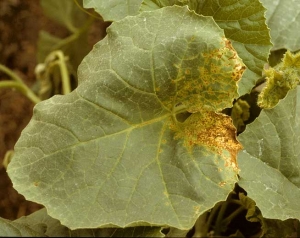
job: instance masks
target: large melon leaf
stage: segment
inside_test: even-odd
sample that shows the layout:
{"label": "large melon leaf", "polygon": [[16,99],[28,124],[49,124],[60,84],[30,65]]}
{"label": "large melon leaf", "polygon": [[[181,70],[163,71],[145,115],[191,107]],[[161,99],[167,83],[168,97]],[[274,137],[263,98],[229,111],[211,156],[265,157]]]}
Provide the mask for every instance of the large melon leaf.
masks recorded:
{"label": "large melon leaf", "polygon": [[49,214],[71,229],[85,228],[143,226],[150,225],[175,227],[184,230],[191,228],[200,214],[212,207],[219,201],[224,200],[235,184],[237,171],[236,156],[240,146],[235,137],[235,130],[229,117],[217,112],[224,108],[232,106],[233,99],[238,97],[237,84],[245,67],[222,31],[210,17],[199,16],[185,7],[174,6],[148,12],[113,23],[107,30],[108,36],[96,45],[79,67],[79,85],[76,90],[66,96],[55,96],[36,105],[32,120],[24,130],[15,147],[15,155],[8,168],[8,172],[16,189],[28,199],[45,205]]}

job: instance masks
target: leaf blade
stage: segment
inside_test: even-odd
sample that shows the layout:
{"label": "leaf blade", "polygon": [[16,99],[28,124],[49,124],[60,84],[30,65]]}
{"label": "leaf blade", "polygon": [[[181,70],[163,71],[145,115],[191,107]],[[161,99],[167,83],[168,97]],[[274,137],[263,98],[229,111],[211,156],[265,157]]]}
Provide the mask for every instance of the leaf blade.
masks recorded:
{"label": "leaf blade", "polygon": [[32,228],[22,224],[20,224],[16,222],[2,218],[0,218],[0,230],[1,236],[12,237],[24,237],[22,236],[29,237],[46,237],[46,235],[45,235],[42,227],[40,227],[37,229],[32,229]]}
{"label": "leaf blade", "polygon": [[[216,151],[209,146],[199,143],[188,149],[184,143],[184,139],[174,139],[176,133],[170,124],[176,124],[176,114],[182,110],[196,114],[208,110],[212,112],[232,103],[234,97],[237,97],[237,81],[242,72],[241,62],[224,37],[223,33],[210,17],[196,15],[185,7],[169,7],[153,12],[147,12],[135,17],[129,17],[114,23],[108,30],[108,36],[94,47],[93,51],[84,59],[80,67],[78,88],[70,94],[63,96],[56,96],[37,105],[34,110],[34,117],[22,134],[15,148],[16,154],[9,166],[8,172],[14,183],[15,188],[29,199],[42,203],[47,207],[50,216],[57,218],[65,225],[72,229],[114,226],[170,226],[185,229],[191,228],[199,215],[227,196],[236,181],[235,164],[226,163],[232,153],[225,148]],[[200,70],[197,66],[205,67],[206,62],[203,58],[218,51],[226,66],[221,63],[222,73],[216,71],[214,84],[202,85],[208,91],[212,91],[207,98],[197,97],[202,89],[184,88],[184,81],[201,83]],[[216,95],[229,89],[229,96],[221,101],[216,99]],[[198,34],[192,33],[186,26],[190,24],[192,29],[199,29]],[[212,58],[209,65],[213,68],[216,59]],[[178,98],[176,94],[183,88],[183,92]],[[189,105],[191,99],[198,107]],[[202,130],[192,136],[201,136]],[[206,102],[210,103],[208,107],[203,106]],[[211,34],[201,34],[202,30]],[[169,25],[180,26],[175,28]]]}
{"label": "leaf blade", "polygon": [[94,1],[96,0],[84,0],[83,3],[85,8],[94,8],[96,12],[97,12],[102,16],[105,21],[117,21],[122,19],[127,16],[132,16],[138,14],[139,7],[143,0],[130,0],[126,1],[118,0],[109,0],[111,1],[100,0]]}
{"label": "leaf blade", "polygon": [[41,5],[46,16],[55,21],[61,25],[66,27],[70,32],[76,32],[78,28],[82,27],[82,26],[86,20],[86,14],[81,11],[76,4],[72,1],[65,1],[45,0],[41,0]]}
{"label": "leaf blade", "polygon": [[192,1],[170,0],[145,0],[141,6],[141,11],[154,9],[174,5],[188,5],[191,10],[195,10],[196,13],[207,16],[212,16],[221,29],[224,29],[225,35],[232,43],[233,46],[247,67],[242,79],[239,83],[239,94],[243,95],[247,93],[252,89],[256,82],[261,76],[264,65],[267,61],[270,50],[272,46],[267,25],[265,23],[265,19],[264,15],[265,9],[261,3],[257,0],[229,1],[220,1],[216,0],[212,1]]}
{"label": "leaf blade", "polygon": [[238,137],[245,148],[245,150],[238,155],[238,159],[241,172],[240,186],[244,188],[255,201],[265,217],[284,220],[290,218],[294,218],[299,219],[299,208],[297,200],[294,198],[300,196],[300,183],[299,154],[296,149],[299,143],[300,128],[299,123],[299,86],[295,89],[290,91],[287,96],[278,103],[277,106],[269,110],[263,110],[257,120],[249,126],[247,130]]}
{"label": "leaf blade", "polygon": [[262,0],[263,5],[265,6],[267,10],[266,15],[267,23],[270,29],[271,38],[274,45],[272,49],[273,50],[283,49],[284,48],[294,52],[300,49],[300,39],[298,34],[298,30],[300,25],[299,15],[300,3],[297,1],[289,2],[291,1],[280,0],[272,1]]}
{"label": "leaf blade", "polygon": [[[45,208],[42,209],[27,216],[24,216],[12,222],[11,223],[18,227],[26,227],[27,230],[32,229],[37,232],[29,235],[38,237],[42,235],[49,237],[135,237],[139,236],[148,237],[163,237],[160,227],[132,227],[123,229],[119,228],[87,229],[82,229],[72,230],[60,224],[59,220],[57,220],[49,216]],[[24,235],[28,236],[28,234],[21,233]],[[4,232],[0,234],[5,234]]]}

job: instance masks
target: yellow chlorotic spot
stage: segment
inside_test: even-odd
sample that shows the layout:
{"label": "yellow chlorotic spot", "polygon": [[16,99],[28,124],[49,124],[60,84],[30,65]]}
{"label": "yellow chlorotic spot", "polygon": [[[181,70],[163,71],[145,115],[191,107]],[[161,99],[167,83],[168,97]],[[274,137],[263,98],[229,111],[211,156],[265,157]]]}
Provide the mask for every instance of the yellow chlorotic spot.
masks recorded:
{"label": "yellow chlorotic spot", "polygon": [[195,215],[196,214],[198,214],[200,210],[200,206],[194,206]]}
{"label": "yellow chlorotic spot", "polygon": [[193,35],[190,39],[190,41],[194,41],[196,37],[194,36]]}
{"label": "yellow chlorotic spot", "polygon": [[221,187],[222,187],[226,185],[226,182],[222,181],[219,183],[220,188]]}
{"label": "yellow chlorotic spot", "polygon": [[185,72],[186,75],[190,75],[191,73],[190,69],[186,69]]}

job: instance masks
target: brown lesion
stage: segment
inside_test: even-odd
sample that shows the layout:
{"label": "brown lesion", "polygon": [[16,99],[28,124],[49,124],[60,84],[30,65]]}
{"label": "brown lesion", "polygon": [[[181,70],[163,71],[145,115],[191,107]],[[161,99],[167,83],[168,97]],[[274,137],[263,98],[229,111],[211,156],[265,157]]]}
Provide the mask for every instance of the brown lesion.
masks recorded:
{"label": "brown lesion", "polygon": [[238,82],[241,78],[245,69],[245,67],[242,61],[238,56],[231,43],[227,38],[223,37],[220,42],[219,46],[212,50],[205,50],[197,55],[197,57],[190,62],[185,57],[182,64],[174,63],[172,67],[177,71],[176,78],[171,79],[171,84],[176,85],[176,93],[172,99],[169,98],[163,101],[164,105],[171,109],[176,104],[181,103],[185,106],[187,111],[191,113],[195,113],[206,110],[214,111],[218,111],[232,106],[233,99],[238,97]]}
{"label": "brown lesion", "polygon": [[238,81],[240,80],[246,68],[246,66],[240,61],[238,56],[237,53],[233,47],[231,43],[227,38],[223,38],[223,39],[225,43],[225,48],[229,49],[232,53],[232,56],[228,59],[233,60],[231,59],[236,60],[236,63],[234,65],[234,69],[232,73],[232,79],[237,82]]}
{"label": "brown lesion", "polygon": [[[170,127],[171,130],[175,131],[175,139],[182,139],[187,150],[192,154],[194,146],[202,146],[211,151],[221,156],[225,161],[225,166],[230,167],[237,171],[238,167],[236,158],[238,152],[243,148],[236,138],[236,130],[230,117],[216,112],[232,105],[232,100],[238,96],[237,89],[237,84],[245,70],[245,66],[237,54],[229,40],[223,37],[218,48],[201,54],[199,58],[199,64],[192,68],[181,68],[177,64],[178,75],[174,82],[176,82],[178,88],[174,103],[184,105],[186,110],[190,115],[182,120],[176,120],[180,117],[174,117]],[[174,110],[173,113],[179,113]]]}
{"label": "brown lesion", "polygon": [[32,184],[36,187],[39,186],[39,182],[36,181]]}
{"label": "brown lesion", "polygon": [[[180,68],[179,70],[180,74],[178,74],[186,80],[178,80],[178,85],[177,100],[181,101],[187,106],[187,110],[191,112],[198,112],[204,110],[204,105],[209,106],[211,110],[218,111],[226,107],[230,107],[234,98],[238,97],[237,88],[237,83],[241,78],[245,70],[245,66],[239,57],[228,39],[222,37],[221,47],[201,54],[202,60],[196,68],[190,70],[193,74],[184,74]],[[185,70],[185,72],[189,72],[189,70]]]}
{"label": "brown lesion", "polygon": [[[188,151],[192,152],[193,147],[197,145],[203,146],[207,148],[213,152],[218,154],[224,158],[225,162],[225,166],[231,167],[235,170],[238,170],[237,159],[236,161],[237,154],[242,148],[241,144],[237,141],[236,136],[236,128],[233,126],[231,118],[228,116],[223,114],[212,112],[203,112],[192,114],[184,123],[178,124],[177,122],[177,126],[172,128],[176,131],[175,139],[184,139],[184,145],[187,147]],[[230,157],[224,155],[224,150],[230,153]]]}

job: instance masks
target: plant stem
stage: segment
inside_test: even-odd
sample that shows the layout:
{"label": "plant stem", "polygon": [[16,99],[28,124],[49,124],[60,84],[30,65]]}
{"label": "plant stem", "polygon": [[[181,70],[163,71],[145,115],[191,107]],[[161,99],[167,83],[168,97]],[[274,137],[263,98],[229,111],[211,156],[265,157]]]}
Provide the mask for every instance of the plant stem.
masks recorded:
{"label": "plant stem", "polygon": [[2,164],[4,167],[6,171],[7,169],[7,167],[11,160],[13,156],[14,152],[14,150],[9,150],[5,153],[4,158]]}
{"label": "plant stem", "polygon": [[16,82],[23,83],[23,80],[16,74],[11,70],[5,66],[1,64],[0,65],[0,71],[2,71],[12,78],[12,80],[14,80]]}
{"label": "plant stem", "polygon": [[210,213],[210,212],[206,211],[208,212],[203,213],[197,220],[195,224],[195,231],[193,236],[191,237],[207,237],[208,232],[209,228],[209,224],[210,225],[207,221],[207,217],[209,217]]}
{"label": "plant stem", "polygon": [[[50,59],[56,58],[56,56],[58,60],[54,61],[54,64],[57,64],[59,67],[61,73],[62,85],[62,90],[64,95],[65,95],[71,92],[71,88],[69,74],[65,61],[65,57],[62,51],[58,50],[57,51],[51,52],[47,58]],[[46,60],[47,62],[47,59]]]}
{"label": "plant stem", "polygon": [[33,92],[31,89],[26,86],[23,82],[19,82],[7,80],[3,80],[5,81],[0,81],[0,89],[3,88],[13,88],[17,90],[27,97],[29,99],[34,103],[36,104],[41,101]]}
{"label": "plant stem", "polygon": [[13,81],[8,80],[0,81],[0,88],[15,88],[29,99],[35,104],[41,101],[39,97],[34,94],[32,90],[28,87],[18,75],[4,65],[0,64],[0,71],[2,71],[5,73],[9,76],[10,76]]}
{"label": "plant stem", "polygon": [[203,230],[203,233],[207,235],[209,232],[212,225],[212,223],[217,213],[220,209],[221,205],[222,207],[223,202],[219,202],[221,203],[214,204],[216,205],[214,206],[209,214],[207,223],[205,227],[205,230]]}
{"label": "plant stem", "polygon": [[223,218],[222,225],[223,225],[227,227],[230,222],[238,215],[246,209],[242,206],[241,206],[238,208],[232,213],[230,215],[224,219]]}
{"label": "plant stem", "polygon": [[222,232],[222,221],[224,216],[229,203],[226,201],[222,203],[221,206],[220,210],[217,217],[216,221],[215,230],[214,228],[215,235],[220,235]]}

